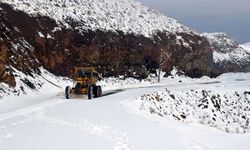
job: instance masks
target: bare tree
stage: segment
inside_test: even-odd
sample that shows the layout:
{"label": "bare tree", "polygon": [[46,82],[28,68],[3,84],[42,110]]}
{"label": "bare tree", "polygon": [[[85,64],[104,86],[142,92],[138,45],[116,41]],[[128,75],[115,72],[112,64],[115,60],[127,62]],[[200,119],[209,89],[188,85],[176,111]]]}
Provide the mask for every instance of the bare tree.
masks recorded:
{"label": "bare tree", "polygon": [[171,56],[170,55],[167,50],[165,50],[161,48],[160,50],[159,59],[159,63],[158,78],[158,82],[160,82],[161,77],[161,73],[164,68],[165,66],[166,68],[166,65],[170,63]]}
{"label": "bare tree", "polygon": [[159,63],[158,76],[158,82],[160,82],[161,74],[162,69],[163,65],[164,65],[162,59],[163,61],[162,55],[163,49],[160,49]]}

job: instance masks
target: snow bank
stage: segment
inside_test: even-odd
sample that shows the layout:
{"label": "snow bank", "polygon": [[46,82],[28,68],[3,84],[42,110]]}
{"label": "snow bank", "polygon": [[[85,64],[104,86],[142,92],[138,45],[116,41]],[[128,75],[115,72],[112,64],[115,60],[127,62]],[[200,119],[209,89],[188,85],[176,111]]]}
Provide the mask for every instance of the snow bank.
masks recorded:
{"label": "snow bank", "polygon": [[250,73],[227,73],[212,79],[206,77],[195,79],[187,78],[184,76],[171,76],[168,78],[164,78],[162,82],[166,84],[166,89],[154,90],[156,92],[146,93],[132,102],[130,106],[133,106],[131,110],[135,112],[139,112],[143,114],[146,112],[146,116],[155,119],[154,113],[155,114],[160,117],[176,120],[186,123],[197,123],[216,128],[231,133],[250,133]]}
{"label": "snow bank", "polygon": [[63,89],[66,85],[70,84],[71,86],[72,82],[70,79],[56,76],[46,70],[42,68],[40,68],[41,74],[33,73],[30,74],[32,75],[27,75],[19,71],[14,68],[12,68],[14,71],[13,75],[15,76],[16,86],[17,87],[11,87],[8,85],[4,83],[0,83],[0,98],[2,98],[8,96],[14,96],[29,95],[44,94],[44,93],[48,94],[57,92]]}
{"label": "snow bank", "polygon": [[201,123],[201,124],[217,128],[223,130],[227,132],[236,133],[245,133],[250,131],[250,91],[234,91],[222,92],[202,90],[180,91],[169,91],[167,88],[166,90],[148,94],[146,94],[137,99],[137,101],[141,101],[141,109],[145,110],[151,113],[160,115],[160,116],[169,118],[188,123],[188,122]]}
{"label": "snow bank", "polygon": [[120,89],[133,88],[145,86],[149,86],[153,84],[154,83],[149,80],[145,79],[146,80],[140,80],[133,78],[122,78],[108,77],[110,78],[105,78],[98,82],[98,85],[101,85],[104,91],[105,90],[111,90]]}

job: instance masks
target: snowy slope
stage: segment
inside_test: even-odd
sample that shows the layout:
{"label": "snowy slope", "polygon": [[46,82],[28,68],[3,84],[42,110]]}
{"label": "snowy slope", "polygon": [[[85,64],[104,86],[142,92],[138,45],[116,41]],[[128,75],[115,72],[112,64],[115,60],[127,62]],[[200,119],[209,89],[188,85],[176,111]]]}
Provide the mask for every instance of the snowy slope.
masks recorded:
{"label": "snowy slope", "polygon": [[246,43],[239,45],[244,49],[249,51],[250,54],[250,42]]}
{"label": "snowy slope", "polygon": [[[0,99],[7,96],[11,96],[30,95],[35,95],[39,93],[37,92],[42,92],[48,94],[53,93],[55,90],[62,89],[68,84],[69,84],[71,80],[67,78],[59,77],[56,76],[52,74],[43,68],[42,67],[40,68],[41,74],[33,73],[30,75],[25,74],[19,71],[14,68],[11,68],[14,70],[14,74],[16,82],[16,87],[12,87],[2,82],[0,84]],[[50,90],[47,89],[52,89]]]}
{"label": "snowy slope", "polygon": [[[137,105],[137,108],[153,114],[161,116],[163,118],[171,119],[179,121],[186,123],[197,123],[212,127],[231,133],[250,133],[250,115],[249,111],[250,95],[250,73],[227,73],[229,74],[224,74],[214,79],[202,78],[198,80],[191,80],[187,78],[172,79],[177,81],[180,80],[184,82],[183,86],[187,86],[184,84],[191,81],[197,84],[192,86],[176,88],[170,87],[160,91],[145,94],[138,98],[136,102],[130,105]],[[169,84],[169,79],[163,79],[168,81]]]}
{"label": "snowy slope", "polygon": [[166,90],[160,91],[153,93],[143,95],[143,96],[137,100],[142,102],[141,108],[153,114],[180,121],[187,123],[193,122],[196,123],[200,123],[207,126],[214,127],[227,132],[232,133],[245,133],[250,131],[250,115],[249,111],[250,91],[222,91],[201,89],[197,90],[169,91],[167,88]]}
{"label": "snowy slope", "polygon": [[[197,122],[180,122],[146,112],[141,108],[141,102],[137,98],[146,93],[161,91],[166,88],[172,91],[186,91],[203,89],[205,88],[210,90],[215,89],[219,92],[223,92],[223,90],[240,91],[250,87],[249,76],[249,74],[227,74],[215,79],[203,78],[198,80],[183,77],[177,78],[168,78],[163,82],[164,84],[153,87],[147,87],[136,89],[132,89],[90,101],[82,101],[78,99],[66,100],[61,96],[48,97],[44,97],[44,101],[31,106],[0,114],[0,146],[1,150],[17,150],[21,149],[30,150],[43,150],[45,149],[50,150],[55,149],[66,150],[70,149],[79,150],[85,149],[92,150],[108,150],[112,149],[117,150],[164,150],[166,149],[177,150],[203,149],[220,150],[224,149],[229,150],[241,149],[239,150],[248,150],[249,146],[250,134],[229,134],[210,127],[202,125]],[[17,97],[18,100],[22,101],[30,97]],[[38,98],[43,99],[39,96]]]}
{"label": "snowy slope", "polygon": [[[35,16],[40,15],[47,16],[56,20],[59,26],[63,27],[72,28],[76,30],[78,29],[81,31],[88,30],[88,29],[93,31],[98,29],[106,31],[107,30],[115,31],[118,30],[122,31],[126,33],[132,33],[141,34],[149,37],[154,34],[158,31],[173,32],[184,32],[193,33],[190,29],[182,25],[175,20],[171,18],[165,16],[151,9],[144,6],[138,2],[134,0],[29,0],[31,1],[23,0],[1,0],[1,2],[6,3],[12,5],[15,9],[23,11],[31,15]],[[77,23],[74,24],[76,25],[72,25],[72,21]],[[55,31],[59,29],[56,27]]]}
{"label": "snowy slope", "polygon": [[248,50],[244,49],[235,41],[230,38],[227,34],[223,33],[203,33],[202,36],[206,37],[208,40],[213,50],[214,50],[213,55],[214,62],[217,63],[230,62],[236,64],[244,64],[249,62],[250,60],[250,53]]}

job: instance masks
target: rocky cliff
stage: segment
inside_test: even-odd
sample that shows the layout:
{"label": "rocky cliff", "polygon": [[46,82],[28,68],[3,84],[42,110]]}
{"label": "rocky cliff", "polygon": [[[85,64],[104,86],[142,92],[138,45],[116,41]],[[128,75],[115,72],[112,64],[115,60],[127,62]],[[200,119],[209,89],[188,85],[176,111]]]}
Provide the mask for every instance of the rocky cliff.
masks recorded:
{"label": "rocky cliff", "polygon": [[14,72],[18,70],[29,76],[40,73],[39,67],[42,67],[56,75],[65,76],[69,76],[69,70],[74,66],[95,66],[101,72],[103,76],[112,76],[121,75],[130,76],[138,78],[145,78],[150,71],[152,72],[160,66],[168,72],[175,66],[182,70],[188,75],[192,77],[198,77],[204,75],[213,76],[212,66],[213,62],[212,51],[208,42],[205,38],[179,23],[175,20],[165,16],[132,0],[121,0],[118,2],[114,0],[105,0],[101,1],[95,0],[90,1],[66,0],[35,0],[31,1],[19,0],[7,1],[9,0],[2,0],[0,4],[0,73],[0,82],[4,82],[12,86],[16,85]]}
{"label": "rocky cliff", "polygon": [[226,72],[249,72],[250,70],[250,51],[245,47],[238,44],[237,41],[232,40],[232,38],[228,35],[224,33],[205,33],[201,35],[209,40],[209,42],[213,51],[213,57],[214,63],[213,72],[215,72],[219,74]]}

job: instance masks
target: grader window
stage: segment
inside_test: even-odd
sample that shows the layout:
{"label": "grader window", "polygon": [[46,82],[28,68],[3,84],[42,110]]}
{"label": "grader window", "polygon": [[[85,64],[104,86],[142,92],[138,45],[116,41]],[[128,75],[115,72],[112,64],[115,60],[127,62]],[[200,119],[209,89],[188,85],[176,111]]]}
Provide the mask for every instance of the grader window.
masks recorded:
{"label": "grader window", "polygon": [[91,73],[90,72],[86,72],[82,70],[78,70],[76,74],[77,77],[82,78],[87,77],[91,77]]}

